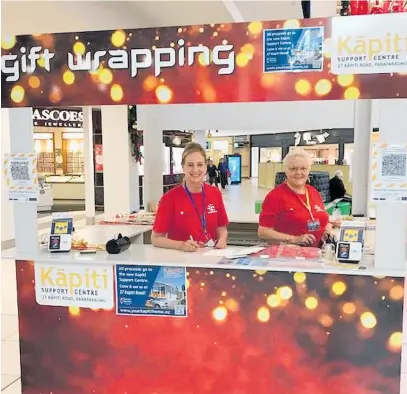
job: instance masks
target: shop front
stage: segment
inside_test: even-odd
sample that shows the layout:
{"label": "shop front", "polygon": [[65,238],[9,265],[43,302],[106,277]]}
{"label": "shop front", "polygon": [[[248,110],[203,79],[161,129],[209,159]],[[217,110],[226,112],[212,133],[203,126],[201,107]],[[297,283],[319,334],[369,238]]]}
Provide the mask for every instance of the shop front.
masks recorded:
{"label": "shop front", "polygon": [[[208,248],[192,254],[155,248],[149,245],[131,245],[127,251],[114,256],[102,251],[89,255],[74,252],[53,254],[38,248],[36,207],[25,200],[15,203],[16,251],[8,257],[16,260],[17,270],[22,384],[23,394],[56,393],[201,394],[303,393],[318,394],[400,394],[403,327],[403,298],[406,267],[407,211],[405,205],[407,185],[380,194],[380,186],[371,178],[377,200],[375,255],[365,255],[357,265],[326,262],[314,248],[288,248],[284,243],[249,252],[251,258],[239,259],[240,248],[228,248],[223,256]],[[148,115],[163,104],[192,104],[175,120],[182,121],[197,107],[202,111],[222,103],[242,103],[233,117],[246,117],[248,103],[287,101],[360,100],[366,116],[359,112],[355,131],[371,114],[371,100],[380,100],[380,136],[382,164],[394,163],[396,153],[406,155],[404,123],[394,120],[401,113],[407,97],[406,50],[393,54],[401,60],[389,63],[387,49],[372,53],[372,46],[363,47],[367,53],[353,57],[354,51],[361,51],[360,36],[369,42],[386,43],[386,34],[405,35],[406,15],[280,21],[60,34],[52,35],[54,46],[44,49],[43,58],[52,70],[32,69],[42,79],[44,96],[27,86],[10,63],[15,60],[22,44],[31,47],[24,56],[35,61],[38,44],[46,45],[41,36],[18,37],[14,49],[3,51],[2,104],[9,109],[12,154],[33,152],[34,144],[31,106],[101,105],[123,105],[125,119],[111,118],[122,125],[127,142],[127,105],[138,105]],[[157,157],[164,156],[161,125],[169,119],[152,116],[142,120],[144,146],[155,137]],[[145,189],[162,180],[162,170],[144,164]],[[110,89],[101,89],[93,76],[108,69],[113,77]],[[125,173],[125,184],[131,180],[128,163],[121,173],[113,171],[112,180]],[[103,140],[105,149],[122,135],[118,132]],[[68,86],[59,78],[65,71],[76,83]],[[365,147],[363,138],[355,132],[355,150]],[[356,174],[365,181],[353,185],[359,188],[371,177],[370,172]],[[400,145],[397,151],[386,152],[389,142]],[[345,74],[349,85],[336,84]],[[120,200],[125,198],[123,190],[115,190]],[[118,163],[125,154],[124,150],[115,156]],[[178,166],[179,150],[175,153],[174,165]],[[149,179],[155,169],[158,178]],[[357,160],[368,160],[368,153]],[[174,113],[177,106],[167,106]]]}
{"label": "shop front", "polygon": [[273,189],[275,186],[276,174],[283,171],[283,166],[282,161],[287,153],[291,150],[299,146],[308,152],[312,161],[312,171],[320,171],[328,173],[331,179],[338,170],[342,171],[346,190],[351,194],[352,190],[352,179],[351,174],[353,152],[354,136],[354,129],[324,129],[320,130],[313,130],[288,133],[282,133],[258,135],[251,136],[251,142],[252,150],[257,148],[259,152],[257,156],[259,159],[257,178],[259,188]]}
{"label": "shop front", "polygon": [[51,204],[45,204],[40,200],[39,209],[44,206],[74,203],[80,203],[83,207],[85,198],[84,158],[83,131],[83,110],[76,108],[33,108],[34,149],[37,155],[37,171],[44,193],[39,195],[43,198],[49,198],[48,194],[51,194],[53,200]]}

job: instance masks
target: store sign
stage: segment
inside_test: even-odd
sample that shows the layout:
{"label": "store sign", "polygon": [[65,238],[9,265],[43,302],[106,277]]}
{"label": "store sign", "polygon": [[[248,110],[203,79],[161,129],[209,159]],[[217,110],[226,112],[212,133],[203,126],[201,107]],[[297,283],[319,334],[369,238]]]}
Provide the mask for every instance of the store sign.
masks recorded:
{"label": "store sign", "polygon": [[83,111],[78,109],[68,109],[46,108],[33,108],[33,122],[34,126],[43,127],[49,127],[72,128],[83,128]]}
{"label": "store sign", "polygon": [[51,306],[78,307],[100,309],[111,309],[114,305],[114,300],[113,267],[105,264],[65,264],[61,263],[55,264],[43,262],[34,262],[35,276],[35,292],[37,304]]}
{"label": "store sign", "polygon": [[355,24],[355,18],[345,18],[341,17],[333,18],[332,23],[332,40],[331,67],[332,73],[337,75],[344,74],[371,74],[394,73],[406,73],[407,69],[407,17],[403,14],[388,14],[386,15],[370,15],[358,17],[359,22]]}

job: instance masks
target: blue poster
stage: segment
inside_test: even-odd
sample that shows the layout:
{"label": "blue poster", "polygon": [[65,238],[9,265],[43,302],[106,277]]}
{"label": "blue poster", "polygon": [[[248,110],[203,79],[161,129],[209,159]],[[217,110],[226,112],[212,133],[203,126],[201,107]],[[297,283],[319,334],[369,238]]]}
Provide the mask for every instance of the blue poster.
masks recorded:
{"label": "blue poster", "polygon": [[186,267],[165,267],[133,265],[116,265],[116,295],[117,315],[152,316],[168,316],[187,317],[186,276]]}
{"label": "blue poster", "polygon": [[285,29],[265,29],[263,35],[263,52],[264,72],[283,72],[314,71],[323,71],[323,51],[324,31],[324,27],[309,27],[307,28]]}

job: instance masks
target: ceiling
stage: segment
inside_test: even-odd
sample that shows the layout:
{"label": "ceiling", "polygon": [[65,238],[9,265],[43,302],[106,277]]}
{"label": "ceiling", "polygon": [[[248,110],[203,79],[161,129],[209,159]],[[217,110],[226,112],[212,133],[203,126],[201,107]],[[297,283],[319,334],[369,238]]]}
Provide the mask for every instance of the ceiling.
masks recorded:
{"label": "ceiling", "polygon": [[[238,21],[271,20],[301,18],[301,0],[282,0],[244,1],[212,0],[156,1],[152,0],[134,1],[37,1],[2,0],[1,5],[1,14],[2,34],[10,34],[14,35],[99,30],[111,30],[121,28],[133,28],[216,23],[224,23]],[[313,2],[313,16],[334,16],[336,8],[337,0],[321,0]]]}

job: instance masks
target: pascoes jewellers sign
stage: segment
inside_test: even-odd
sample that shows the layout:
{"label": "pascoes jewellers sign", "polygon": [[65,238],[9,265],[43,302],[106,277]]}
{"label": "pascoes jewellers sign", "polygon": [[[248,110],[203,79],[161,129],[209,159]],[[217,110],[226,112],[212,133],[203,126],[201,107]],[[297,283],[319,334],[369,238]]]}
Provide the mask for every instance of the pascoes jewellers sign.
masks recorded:
{"label": "pascoes jewellers sign", "polygon": [[33,125],[40,127],[49,127],[72,128],[83,128],[83,111],[80,109],[72,109],[50,108],[33,108]]}

